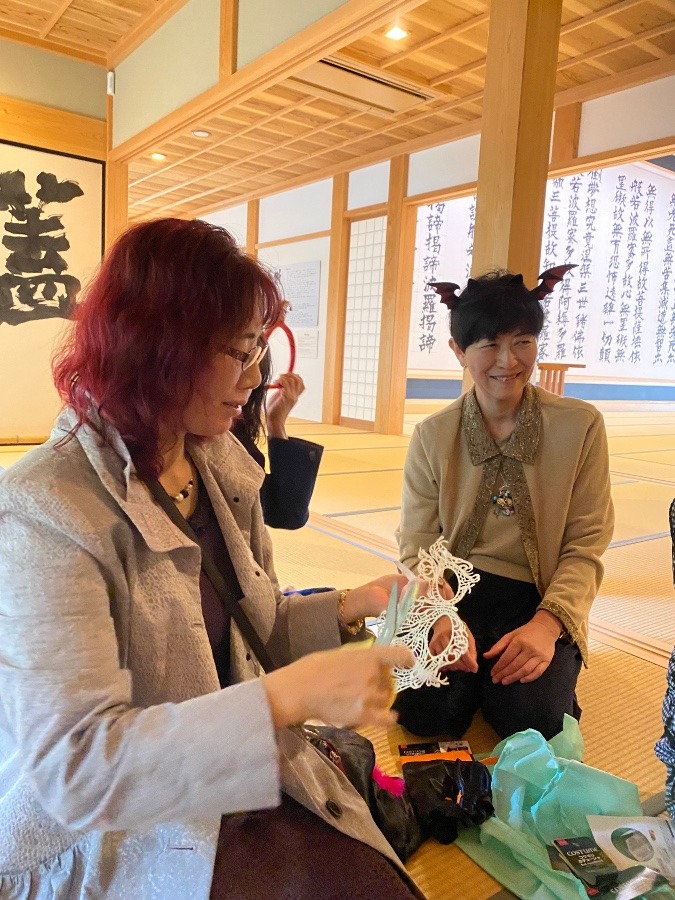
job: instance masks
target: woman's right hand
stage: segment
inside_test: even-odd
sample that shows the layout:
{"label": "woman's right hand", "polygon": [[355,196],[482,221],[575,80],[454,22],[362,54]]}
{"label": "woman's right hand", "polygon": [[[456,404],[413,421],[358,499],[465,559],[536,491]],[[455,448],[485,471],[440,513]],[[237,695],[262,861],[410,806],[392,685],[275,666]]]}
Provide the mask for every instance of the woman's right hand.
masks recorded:
{"label": "woman's right hand", "polygon": [[291,664],[264,676],[263,680],[275,727],[280,728],[303,723],[309,719],[318,719],[336,726],[386,725],[396,721],[396,715],[390,709],[393,698],[392,668],[409,667],[415,664],[413,654],[403,646],[365,646],[357,644],[349,644],[337,649],[312,653]]}

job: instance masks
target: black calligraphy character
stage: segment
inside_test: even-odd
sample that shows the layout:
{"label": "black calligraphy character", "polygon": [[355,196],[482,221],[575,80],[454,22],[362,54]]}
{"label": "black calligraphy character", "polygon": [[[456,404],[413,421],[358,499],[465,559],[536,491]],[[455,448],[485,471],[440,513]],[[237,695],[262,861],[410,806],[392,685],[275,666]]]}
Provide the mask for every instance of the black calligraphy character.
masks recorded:
{"label": "black calligraphy character", "polygon": [[42,171],[36,179],[40,187],[35,195],[38,202],[33,205],[33,198],[26,192],[24,172],[18,171],[0,173],[0,211],[9,211],[11,221],[5,222],[2,243],[10,252],[5,262],[5,271],[0,277],[0,321],[15,325],[27,321],[56,317],[68,317],[80,288],[80,280],[67,273],[68,264],[62,253],[71,248],[59,215],[46,215],[45,206],[51,203],[67,203],[85,193],[74,181],[58,181],[55,175]]}

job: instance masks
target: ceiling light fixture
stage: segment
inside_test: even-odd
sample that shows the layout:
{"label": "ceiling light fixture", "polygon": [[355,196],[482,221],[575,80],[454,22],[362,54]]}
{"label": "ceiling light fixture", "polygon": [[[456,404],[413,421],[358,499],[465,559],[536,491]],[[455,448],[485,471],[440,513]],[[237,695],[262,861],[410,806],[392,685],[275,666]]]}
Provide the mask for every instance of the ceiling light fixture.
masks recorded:
{"label": "ceiling light fixture", "polygon": [[400,40],[408,36],[409,32],[406,31],[398,26],[393,26],[385,35],[386,37],[396,41]]}
{"label": "ceiling light fixture", "polygon": [[166,155],[158,152],[153,152],[150,156],[151,159],[155,161],[163,161],[166,159]]}
{"label": "ceiling light fixture", "polygon": [[194,137],[201,138],[207,138],[211,136],[211,132],[203,129],[196,129],[191,132]]}

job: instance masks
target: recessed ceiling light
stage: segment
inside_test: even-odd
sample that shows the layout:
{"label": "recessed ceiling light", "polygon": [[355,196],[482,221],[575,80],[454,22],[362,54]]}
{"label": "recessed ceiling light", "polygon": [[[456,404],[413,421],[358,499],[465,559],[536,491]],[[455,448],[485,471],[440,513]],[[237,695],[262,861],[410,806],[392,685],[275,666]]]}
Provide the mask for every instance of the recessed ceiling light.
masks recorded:
{"label": "recessed ceiling light", "polygon": [[387,32],[386,32],[385,36],[393,40],[397,41],[402,39],[408,36],[409,32],[406,31],[398,26],[394,26]]}
{"label": "recessed ceiling light", "polygon": [[166,155],[158,152],[153,152],[150,156],[151,159],[155,161],[163,161],[166,159]]}
{"label": "recessed ceiling light", "polygon": [[211,132],[203,129],[196,129],[192,131],[192,135],[198,138],[207,138],[211,136]]}

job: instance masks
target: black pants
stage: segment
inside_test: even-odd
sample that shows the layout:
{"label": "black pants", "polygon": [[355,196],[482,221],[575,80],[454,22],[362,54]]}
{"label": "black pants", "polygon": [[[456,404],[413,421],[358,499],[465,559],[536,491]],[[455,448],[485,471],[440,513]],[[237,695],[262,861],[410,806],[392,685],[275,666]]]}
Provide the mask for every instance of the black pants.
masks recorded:
{"label": "black pants", "polygon": [[479,571],[480,581],[458,606],[458,613],[471,629],[476,642],[479,669],[477,673],[447,672],[448,686],[404,690],[398,695],[394,707],[399,712],[399,723],[415,734],[423,736],[444,735],[460,738],[469,727],[476,711],[481,708],[484,718],[502,738],[528,728],[535,728],[548,740],[561,730],[565,713],[579,719],[581,714],[575,692],[577,679],[581,668],[581,656],[576,645],[563,641],[557,641],[554,656],[548,668],[538,679],[530,683],[492,684],[491,670],[497,659],[486,660],[482,655],[503,635],[530,621],[541,599],[535,585]]}

